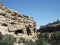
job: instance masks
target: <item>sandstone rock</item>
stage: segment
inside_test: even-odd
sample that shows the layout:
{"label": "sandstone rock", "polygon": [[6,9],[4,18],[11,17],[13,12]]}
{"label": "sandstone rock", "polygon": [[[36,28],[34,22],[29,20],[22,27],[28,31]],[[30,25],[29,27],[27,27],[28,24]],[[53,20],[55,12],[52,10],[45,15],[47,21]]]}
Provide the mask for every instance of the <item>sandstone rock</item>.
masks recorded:
{"label": "sandstone rock", "polygon": [[5,13],[1,8],[0,11],[0,15],[5,14]]}
{"label": "sandstone rock", "polygon": [[17,34],[17,35],[21,33],[22,34],[31,35],[31,36],[35,34],[36,30],[36,24],[32,17],[23,15],[22,14],[18,14],[20,13],[16,11],[8,8],[6,7],[1,3],[0,4],[0,32],[2,32],[2,34],[9,34],[9,33],[13,34]]}

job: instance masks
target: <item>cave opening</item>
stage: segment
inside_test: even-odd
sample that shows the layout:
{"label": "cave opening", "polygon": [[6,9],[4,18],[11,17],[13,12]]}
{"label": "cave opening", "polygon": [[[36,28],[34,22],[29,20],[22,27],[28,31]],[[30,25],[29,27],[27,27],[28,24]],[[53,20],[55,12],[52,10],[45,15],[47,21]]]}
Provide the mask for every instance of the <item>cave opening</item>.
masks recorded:
{"label": "cave opening", "polygon": [[24,33],[23,30],[17,30],[16,29],[15,34],[21,33],[22,35]]}
{"label": "cave opening", "polygon": [[3,26],[9,26],[5,23],[2,23],[4,24],[0,24]]}

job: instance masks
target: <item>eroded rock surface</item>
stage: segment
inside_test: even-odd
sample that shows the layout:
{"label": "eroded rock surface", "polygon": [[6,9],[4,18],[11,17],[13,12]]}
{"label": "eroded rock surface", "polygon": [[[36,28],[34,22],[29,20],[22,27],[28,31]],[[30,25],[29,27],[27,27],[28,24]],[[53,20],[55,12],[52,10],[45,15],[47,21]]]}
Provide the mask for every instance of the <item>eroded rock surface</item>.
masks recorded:
{"label": "eroded rock surface", "polygon": [[60,31],[60,21],[58,20],[52,23],[50,23],[46,25],[40,27],[39,30],[41,32],[53,32]]}
{"label": "eroded rock surface", "polygon": [[10,9],[6,7],[0,2],[0,32],[2,32],[2,34],[10,34],[8,33],[16,34],[21,33],[21,34],[34,35],[35,32],[36,34],[36,24],[32,17],[23,15],[18,13],[17,11]]}

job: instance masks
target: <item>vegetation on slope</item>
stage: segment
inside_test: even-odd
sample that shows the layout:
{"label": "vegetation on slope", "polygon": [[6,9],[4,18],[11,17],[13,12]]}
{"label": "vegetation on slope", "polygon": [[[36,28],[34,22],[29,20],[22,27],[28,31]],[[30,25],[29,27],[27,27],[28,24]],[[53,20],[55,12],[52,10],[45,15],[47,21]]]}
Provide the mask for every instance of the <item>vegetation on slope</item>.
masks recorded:
{"label": "vegetation on slope", "polygon": [[[15,41],[17,41],[15,37],[9,34],[5,35],[2,35],[0,31],[0,45],[14,45],[14,43],[18,43],[19,44],[23,43],[23,45],[60,45],[60,31],[56,31],[54,32],[46,32],[42,33],[44,32],[39,32],[39,34],[37,34],[37,38],[38,38],[35,42],[31,40],[27,40],[24,38],[20,38],[18,42]],[[58,23],[59,25],[60,21],[58,22],[53,23],[56,24]]]}

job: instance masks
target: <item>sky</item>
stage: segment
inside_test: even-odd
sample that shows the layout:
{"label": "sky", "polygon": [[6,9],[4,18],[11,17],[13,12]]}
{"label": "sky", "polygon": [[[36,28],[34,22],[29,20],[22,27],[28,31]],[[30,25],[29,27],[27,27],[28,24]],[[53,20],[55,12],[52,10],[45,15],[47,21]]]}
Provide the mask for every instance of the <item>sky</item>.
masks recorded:
{"label": "sky", "polygon": [[13,9],[18,11],[22,14],[33,17],[33,18],[35,21],[37,25],[37,29],[38,28],[42,25],[45,25],[52,22],[56,21],[58,18],[60,21],[60,0],[1,0],[3,4],[9,8]]}

